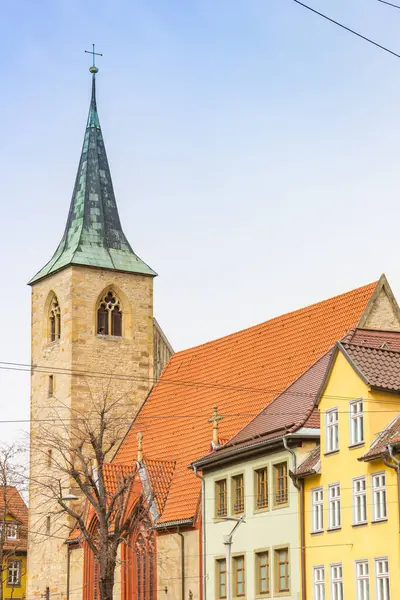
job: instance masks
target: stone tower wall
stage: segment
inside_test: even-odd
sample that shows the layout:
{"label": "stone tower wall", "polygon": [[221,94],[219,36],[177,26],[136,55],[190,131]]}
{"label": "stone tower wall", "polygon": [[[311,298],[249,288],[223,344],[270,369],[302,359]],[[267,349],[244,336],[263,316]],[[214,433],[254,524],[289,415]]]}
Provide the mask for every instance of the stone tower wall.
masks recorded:
{"label": "stone tower wall", "polygon": [[[84,412],[90,403],[106,394],[111,397],[123,397],[121,404],[121,417],[128,428],[153,384],[153,281],[151,277],[78,266],[71,266],[34,284],[32,288],[32,360],[33,370],[31,382],[31,476],[29,517],[27,598],[32,599],[45,593],[46,587],[50,587],[50,596],[62,600],[67,596],[67,548],[65,543],[71,524],[65,515],[51,517],[50,536],[47,532],[47,515],[54,513],[55,505],[48,499],[42,486],[36,481],[49,473],[49,468],[46,462],[46,439],[39,439],[41,424],[50,414],[53,419],[56,406],[61,420],[54,423],[54,430],[64,435],[70,409]],[[101,294],[111,287],[121,301],[123,314],[123,337],[97,335],[97,303]],[[61,339],[55,342],[49,342],[48,321],[49,299],[53,291],[57,295],[61,310]],[[54,394],[49,398],[49,374],[54,377]],[[54,476],[56,467],[52,465],[50,472]]]}

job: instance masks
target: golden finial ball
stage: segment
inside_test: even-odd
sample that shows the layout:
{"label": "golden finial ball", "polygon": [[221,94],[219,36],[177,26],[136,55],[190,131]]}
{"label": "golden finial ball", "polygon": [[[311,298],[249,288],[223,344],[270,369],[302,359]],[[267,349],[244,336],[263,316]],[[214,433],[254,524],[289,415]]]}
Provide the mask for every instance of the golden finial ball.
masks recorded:
{"label": "golden finial ball", "polygon": [[95,74],[99,73],[98,72],[98,68],[95,66],[93,66],[89,68],[90,73]]}

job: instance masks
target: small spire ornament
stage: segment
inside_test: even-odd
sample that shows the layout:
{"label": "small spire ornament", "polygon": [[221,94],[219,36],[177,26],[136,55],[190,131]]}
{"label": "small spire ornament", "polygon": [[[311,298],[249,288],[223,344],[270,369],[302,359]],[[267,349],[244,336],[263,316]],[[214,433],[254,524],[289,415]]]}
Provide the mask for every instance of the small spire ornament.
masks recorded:
{"label": "small spire ornament", "polygon": [[137,437],[138,444],[137,459],[138,462],[141,463],[143,459],[143,432],[138,432]]}
{"label": "small spire ornament", "polygon": [[218,414],[218,409],[217,405],[213,405],[213,416],[207,421],[213,424],[213,430],[212,443],[213,449],[215,449],[219,447],[219,423],[223,418],[223,416]]}

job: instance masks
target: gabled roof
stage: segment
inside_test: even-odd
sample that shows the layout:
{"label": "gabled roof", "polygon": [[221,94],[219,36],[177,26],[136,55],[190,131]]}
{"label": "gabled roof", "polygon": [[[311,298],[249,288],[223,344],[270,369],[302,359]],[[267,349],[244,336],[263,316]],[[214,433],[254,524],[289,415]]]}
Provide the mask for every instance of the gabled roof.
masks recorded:
{"label": "gabled roof", "polygon": [[396,374],[397,364],[400,357],[400,331],[367,330],[358,328],[353,328],[335,346],[331,359],[322,384],[318,394],[317,405],[323,396],[331,374],[338,352],[342,353],[352,367],[366,384],[374,388],[390,391],[397,392],[396,387],[400,381]]}
{"label": "gabled roof", "polygon": [[372,443],[369,450],[358,460],[363,461],[370,461],[378,459],[389,454],[387,449],[390,444],[395,446],[400,444],[400,413],[391,421],[383,431],[378,434]]}
{"label": "gabled roof", "polygon": [[258,447],[264,447],[302,429],[304,437],[309,437],[313,430],[317,439],[319,435],[319,414],[315,407],[317,396],[330,360],[332,350],[329,350],[281,394],[277,397],[251,421],[244,427],[227,443],[219,449],[197,460],[192,463],[200,469],[204,469],[229,458],[243,456],[245,452],[252,451]]}
{"label": "gabled roof", "polygon": [[137,432],[143,432],[144,451],[148,460],[176,460],[176,466],[164,511],[159,521],[165,523],[191,518],[196,515],[201,482],[188,468],[189,464],[209,450],[211,437],[211,427],[208,421],[215,403],[224,418],[220,425],[220,438],[229,439],[235,434],[324,354],[351,328],[356,326],[376,287],[374,283],[290,313],[206,344],[177,353],[172,357],[139,413],[115,457],[115,462],[123,464],[131,462],[137,454]]}
{"label": "gabled roof", "polygon": [[121,227],[111,176],[97,110],[95,79],[94,73],[92,79],[92,95],[85,135],[68,217],[63,237],[51,260],[30,280],[31,284],[70,265],[83,265],[152,276],[157,274],[134,253]]}
{"label": "gabled roof", "polygon": [[[400,350],[388,350],[385,345],[378,348],[373,348],[365,345],[344,343],[337,347],[343,352],[346,357],[367,384],[373,388],[400,393]],[[400,343],[400,332],[396,334]]]}
{"label": "gabled roof", "polygon": [[28,518],[28,509],[18,489],[14,486],[6,486],[5,491],[6,500],[4,504],[3,493],[4,488],[0,486],[0,514],[3,510],[6,503],[7,514],[9,517],[19,523],[19,536],[17,540],[6,540],[5,549],[9,550],[13,548],[23,551],[27,551],[27,540]]}

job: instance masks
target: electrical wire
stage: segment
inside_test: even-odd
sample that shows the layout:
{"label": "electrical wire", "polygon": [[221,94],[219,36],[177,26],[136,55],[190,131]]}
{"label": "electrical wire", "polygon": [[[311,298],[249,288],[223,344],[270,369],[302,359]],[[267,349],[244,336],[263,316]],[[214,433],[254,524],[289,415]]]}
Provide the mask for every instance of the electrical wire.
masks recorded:
{"label": "electrical wire", "polygon": [[377,0],[377,1],[389,6],[393,7],[397,9],[400,9],[400,6],[387,1],[388,0]]}
{"label": "electrical wire", "polygon": [[386,52],[400,59],[400,54],[399,54],[384,46],[367,37],[335,20],[299,0],[292,0],[292,1],[306,9],[343,29]]}

